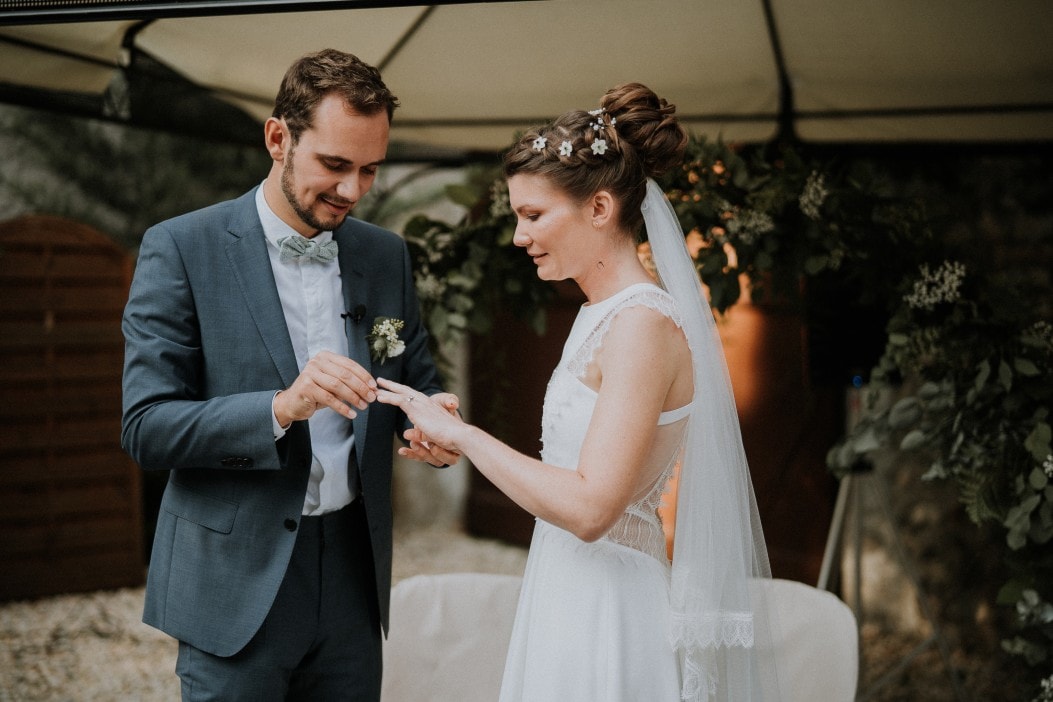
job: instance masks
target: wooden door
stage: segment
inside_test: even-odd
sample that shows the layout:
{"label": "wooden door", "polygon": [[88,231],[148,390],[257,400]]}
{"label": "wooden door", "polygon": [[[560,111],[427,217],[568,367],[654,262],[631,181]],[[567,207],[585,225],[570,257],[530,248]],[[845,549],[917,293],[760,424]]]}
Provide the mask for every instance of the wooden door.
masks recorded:
{"label": "wooden door", "polygon": [[123,344],[120,322],[130,283],[131,263],[128,254],[105,235],[85,225],[55,217],[33,216],[0,223],[0,422],[0,560],[0,600],[142,584],[145,575],[139,469],[120,447],[121,387]]}

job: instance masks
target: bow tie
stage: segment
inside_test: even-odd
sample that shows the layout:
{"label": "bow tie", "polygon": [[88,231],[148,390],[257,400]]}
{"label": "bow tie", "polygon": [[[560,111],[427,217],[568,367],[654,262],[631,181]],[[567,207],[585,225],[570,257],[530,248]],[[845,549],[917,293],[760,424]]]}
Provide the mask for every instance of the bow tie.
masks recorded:
{"label": "bow tie", "polygon": [[337,257],[338,245],[336,241],[331,241],[321,244],[312,239],[308,239],[297,234],[285,237],[278,241],[280,253],[280,261],[285,262],[297,259],[313,260],[322,263],[327,263],[332,261]]}

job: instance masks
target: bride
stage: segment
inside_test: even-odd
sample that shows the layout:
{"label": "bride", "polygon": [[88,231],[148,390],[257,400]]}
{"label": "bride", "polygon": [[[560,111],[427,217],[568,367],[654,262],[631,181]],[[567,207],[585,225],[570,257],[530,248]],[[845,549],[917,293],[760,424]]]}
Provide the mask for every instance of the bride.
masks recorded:
{"label": "bride", "polygon": [[[687,139],[672,106],[641,84],[626,84],[607,91],[598,110],[568,112],[545,127],[526,133],[504,157],[510,202],[517,219],[514,243],[532,257],[542,280],[574,279],[586,296],[549,383],[544,404],[540,460],[519,453],[482,430],[432,405],[411,388],[380,379],[379,401],[399,406],[415,425],[401,454],[420,457],[430,441],[461,453],[512,500],[537,517],[502,683],[501,701],[755,700],[761,697],[755,641],[762,625],[748,596],[747,577],[770,577],[721,347],[677,218],[653,179],[681,164]],[[670,563],[658,508],[675,472],[678,484],[673,558]],[[660,280],[657,285],[637,256],[637,238],[646,229]]]}

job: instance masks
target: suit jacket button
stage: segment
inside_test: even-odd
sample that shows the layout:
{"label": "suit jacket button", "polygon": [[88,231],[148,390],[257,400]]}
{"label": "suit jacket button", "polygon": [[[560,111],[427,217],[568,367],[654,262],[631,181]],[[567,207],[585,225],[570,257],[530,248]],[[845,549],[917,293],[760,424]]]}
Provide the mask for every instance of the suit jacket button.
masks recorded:
{"label": "suit jacket button", "polygon": [[284,520],[284,526],[287,530],[291,532],[296,530],[297,526],[297,522],[290,518]]}

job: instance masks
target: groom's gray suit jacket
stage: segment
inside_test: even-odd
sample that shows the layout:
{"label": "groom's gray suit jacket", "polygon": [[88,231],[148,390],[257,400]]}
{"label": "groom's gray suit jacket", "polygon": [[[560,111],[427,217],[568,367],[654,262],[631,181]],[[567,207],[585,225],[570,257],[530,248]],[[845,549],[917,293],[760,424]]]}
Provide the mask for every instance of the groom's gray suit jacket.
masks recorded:
{"label": "groom's gray suit jacket", "polygon": [[[122,444],[143,469],[170,471],[160,509],[148,575],[144,621],[191,645],[219,656],[234,655],[251,639],[267,615],[289,563],[304,500],[312,456],[308,422],[296,422],[278,442],[273,439],[271,402],[275,391],[289,386],[299,374],[255,204],[255,192],[153,226],[144,236],[122,326],[126,338]],[[392,378],[430,394],[440,391],[438,376],[428,348],[405,243],[393,233],[351,218],[333,233],[338,244],[345,309],[362,318],[347,320],[349,356],[374,375]],[[392,524],[391,501],[392,439],[406,427],[406,417],[393,406],[374,403],[353,421],[358,468],[371,539],[381,622],[386,631],[391,572]],[[366,339],[377,316],[403,319],[404,353],[381,364],[371,362]]]}

